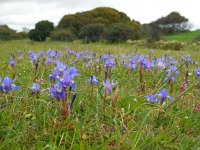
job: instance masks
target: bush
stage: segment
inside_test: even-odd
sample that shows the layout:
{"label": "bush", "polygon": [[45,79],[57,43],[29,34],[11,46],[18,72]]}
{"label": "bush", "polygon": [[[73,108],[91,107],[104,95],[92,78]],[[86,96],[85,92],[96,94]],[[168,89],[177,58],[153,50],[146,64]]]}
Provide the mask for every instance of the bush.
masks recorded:
{"label": "bush", "polygon": [[155,42],[150,45],[152,48],[166,49],[169,50],[179,50],[183,49],[183,47],[187,44],[183,42],[173,41],[164,41],[160,40],[160,41]]}
{"label": "bush", "polygon": [[17,34],[20,40],[21,39],[27,39],[28,37],[28,33],[26,32],[18,32]]}
{"label": "bush", "polygon": [[38,41],[43,41],[47,38],[43,36],[42,36],[41,32],[37,29],[33,29],[29,31],[29,37],[31,40]]}
{"label": "bush", "polygon": [[50,37],[52,40],[61,41],[74,41],[76,38],[75,34],[70,30],[60,29],[62,30],[55,30],[51,32]]}
{"label": "bush", "polygon": [[159,41],[161,37],[161,33],[158,26],[152,23],[153,24],[144,25],[142,31],[143,29],[142,33],[143,32],[142,34],[146,35],[148,37],[147,42],[151,43],[157,41]]}
{"label": "bush", "polygon": [[11,29],[6,25],[0,25],[0,40],[7,40],[16,39],[16,35],[17,37],[16,32],[16,31]]}
{"label": "bush", "polygon": [[105,32],[105,36],[104,34],[106,40],[110,42],[114,42],[127,41],[128,39],[133,40],[137,39],[136,38],[134,31],[134,29],[130,26],[126,24],[120,23],[115,23],[111,25],[110,25]]}
{"label": "bush", "polygon": [[79,36],[79,37],[83,39],[83,41],[87,43],[90,42],[94,42],[98,41],[102,38],[102,34],[103,34],[105,26],[103,24],[97,23],[92,23],[94,24],[89,24],[84,26],[81,30]]}
{"label": "bush", "polygon": [[200,42],[200,35],[196,36],[193,40],[195,42]]}

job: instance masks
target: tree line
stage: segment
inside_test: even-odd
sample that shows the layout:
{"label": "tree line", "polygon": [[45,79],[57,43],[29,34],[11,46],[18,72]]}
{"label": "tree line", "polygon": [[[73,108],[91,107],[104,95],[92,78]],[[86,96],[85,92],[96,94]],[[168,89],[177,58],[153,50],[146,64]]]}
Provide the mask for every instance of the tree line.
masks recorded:
{"label": "tree line", "polygon": [[132,20],[124,13],[112,8],[106,7],[99,7],[89,11],[81,12],[73,14],[64,15],[59,22],[57,26],[54,26],[53,22],[46,20],[39,21],[35,24],[35,28],[29,31],[28,33],[24,32],[17,33],[17,32],[11,29],[6,25],[0,25],[0,40],[19,39],[24,38],[28,38],[35,41],[44,41],[48,38],[51,38],[52,40],[65,41],[73,41],[77,39],[81,39],[82,41],[87,43],[90,42],[102,41],[115,42],[119,42],[128,40],[135,40],[144,37],[148,39],[148,41],[154,41],[159,40],[162,35],[178,33],[188,31],[190,28],[189,20],[177,12],[173,12],[166,16],[159,18],[155,21],[148,24],[140,24],[138,21]]}

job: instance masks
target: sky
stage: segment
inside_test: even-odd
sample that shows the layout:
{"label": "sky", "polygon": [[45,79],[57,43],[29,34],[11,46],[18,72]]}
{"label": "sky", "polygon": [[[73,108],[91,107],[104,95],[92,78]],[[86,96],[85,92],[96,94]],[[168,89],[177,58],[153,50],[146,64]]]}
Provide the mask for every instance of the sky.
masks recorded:
{"label": "sky", "polygon": [[93,9],[97,7],[111,7],[123,12],[127,14],[130,18],[138,21],[143,24],[144,23],[149,23],[159,18],[168,14],[173,11],[178,11],[182,15],[189,19],[193,27],[191,28],[194,30],[200,28],[200,19],[198,15],[200,14],[199,5],[200,7],[200,0],[0,0],[0,24],[6,24],[10,27],[20,32],[24,26],[30,29],[34,28],[35,23],[41,20],[48,20],[54,22],[54,25],[57,25],[61,18],[66,14],[73,14],[73,13],[85,11]]}

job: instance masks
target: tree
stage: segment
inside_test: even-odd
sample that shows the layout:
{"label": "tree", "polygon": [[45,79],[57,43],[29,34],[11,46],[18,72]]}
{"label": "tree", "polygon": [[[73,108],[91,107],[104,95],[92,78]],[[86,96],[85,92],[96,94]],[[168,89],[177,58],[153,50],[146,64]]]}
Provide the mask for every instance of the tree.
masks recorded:
{"label": "tree", "polygon": [[69,29],[69,27],[71,31],[72,29],[75,33],[79,32],[80,29],[83,25],[80,21],[75,15],[65,15],[60,21],[58,25],[58,28],[61,29]]}
{"label": "tree", "polygon": [[156,25],[152,23],[151,25],[150,23],[150,30],[147,41],[150,42],[152,42],[159,41],[161,37],[161,33],[160,30],[157,25]]}
{"label": "tree", "polygon": [[152,23],[148,24],[143,24],[141,30],[141,36],[147,38],[148,43],[149,42],[152,42],[160,40],[161,34],[160,30],[158,26]]}
{"label": "tree", "polygon": [[7,40],[16,39],[17,38],[16,31],[10,28],[6,25],[0,25],[0,40]]}
{"label": "tree", "polygon": [[58,30],[55,30],[51,32],[50,37],[52,40],[61,41],[74,41],[75,38],[76,40],[76,37],[74,33],[70,30],[62,29]]}
{"label": "tree", "polygon": [[[126,24],[132,28],[134,32],[135,36],[139,36],[140,26],[140,24],[139,23],[135,21],[130,19],[126,14],[115,9],[108,7],[99,7],[89,11],[81,12],[75,14],[65,15],[60,21],[58,25],[58,29],[69,29],[71,30],[78,36],[83,34],[83,29],[86,25],[93,24],[97,23],[102,24],[107,28],[112,24],[117,23],[121,23]],[[82,36],[80,37],[85,38],[85,36]],[[90,27],[90,29],[95,29],[91,27]],[[84,28],[85,31],[87,29],[85,28]]]}
{"label": "tree", "polygon": [[105,26],[103,24],[99,23],[92,23],[94,24],[89,24],[84,26],[81,30],[79,36],[81,38],[87,43],[88,42],[94,42],[99,41],[102,37],[102,35],[104,31]]}
{"label": "tree", "polygon": [[33,29],[29,31],[29,37],[31,40],[38,41],[44,41],[45,39],[45,38],[41,36],[41,32],[37,29]]}
{"label": "tree", "polygon": [[165,34],[169,34],[178,33],[186,31],[188,31],[190,28],[191,27],[189,23],[189,20],[183,16],[182,16],[177,12],[171,12],[171,13],[164,17],[162,17],[157,20],[153,22],[151,22],[159,27],[161,32]]}
{"label": "tree", "polygon": [[105,39],[109,41],[110,42],[114,42],[125,41],[129,39],[134,40],[136,39],[136,37],[134,33],[134,31],[132,27],[126,24],[120,23],[115,23],[111,25],[110,25],[105,32]]}
{"label": "tree", "polygon": [[29,33],[29,38],[36,41],[45,41],[47,37],[49,37],[52,30],[53,32],[54,27],[53,23],[48,21],[49,20],[42,20],[44,21],[39,21],[39,22],[35,24],[35,29],[30,30]]}

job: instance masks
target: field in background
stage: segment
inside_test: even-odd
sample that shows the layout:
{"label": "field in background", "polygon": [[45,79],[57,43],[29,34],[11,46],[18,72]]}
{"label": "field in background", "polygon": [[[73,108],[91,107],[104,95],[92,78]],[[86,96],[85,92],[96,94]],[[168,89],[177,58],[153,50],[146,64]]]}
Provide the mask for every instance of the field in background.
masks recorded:
{"label": "field in background", "polygon": [[166,40],[170,41],[174,40],[182,42],[189,42],[187,43],[193,42],[194,38],[199,35],[200,35],[200,30],[195,30],[197,31],[190,31],[185,33],[181,33],[177,34],[164,36],[163,39]]}
{"label": "field in background", "polygon": [[[109,44],[97,42],[95,43],[85,44],[80,41],[70,42],[58,42],[54,41],[38,42],[34,42],[27,40],[15,40],[11,41],[0,41],[0,54],[1,52],[0,58],[5,58],[5,56],[9,57],[11,52],[16,52],[20,50],[28,52],[30,50],[39,51],[43,50],[45,51],[50,49],[57,50],[61,50],[70,49],[78,51],[90,50],[96,52],[104,54],[107,53],[112,53],[116,54],[129,53],[133,52],[140,53],[148,54],[151,48],[149,48],[145,47],[145,44],[142,44],[142,46],[136,44],[136,45],[132,44],[122,43]],[[154,49],[154,54],[158,56],[163,55],[166,53],[177,56],[176,55],[180,56],[185,54],[190,53],[192,57],[195,57],[196,59],[200,59],[200,46],[193,46],[192,45],[184,47],[182,51],[173,51],[175,50],[168,51],[170,50]]]}

